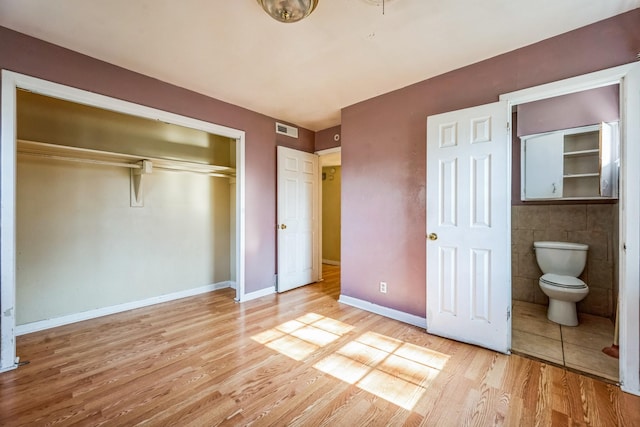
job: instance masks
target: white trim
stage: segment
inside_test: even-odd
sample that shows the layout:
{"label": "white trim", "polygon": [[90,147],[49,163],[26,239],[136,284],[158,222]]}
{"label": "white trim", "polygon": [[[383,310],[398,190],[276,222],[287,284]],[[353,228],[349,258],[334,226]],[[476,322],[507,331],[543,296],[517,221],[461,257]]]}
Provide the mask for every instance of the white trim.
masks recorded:
{"label": "white trim", "polygon": [[44,80],[6,70],[2,70],[0,154],[0,227],[3,231],[0,235],[0,291],[2,319],[0,326],[1,337],[0,348],[0,371],[15,368],[15,238],[16,138],[16,90],[20,88],[36,93],[78,103],[191,128],[226,137],[236,139],[236,205],[237,224],[236,241],[236,278],[237,284],[236,301],[244,301],[245,258],[245,131],[235,129],[172,113]]}
{"label": "white trim", "polygon": [[271,295],[276,293],[276,289],[275,285],[270,287],[266,288],[246,294],[245,295],[245,299],[243,300],[244,302],[260,298],[262,297]]}
{"label": "white trim", "polygon": [[1,116],[0,129],[0,231],[0,303],[0,311],[2,318],[0,322],[1,337],[0,346],[0,371],[16,368],[15,319],[15,310],[16,296],[15,292],[16,270],[16,220],[15,216],[16,192],[15,182],[16,168],[16,83],[8,76],[6,71],[2,70]]}
{"label": "white trim", "polygon": [[38,321],[16,326],[16,336],[22,335],[61,326],[78,322],[97,318],[109,315],[162,303],[202,294],[222,289],[229,288],[231,282],[227,281],[164,295],[151,297],[143,300],[135,301],[116,305],[63,316],[55,318]]}
{"label": "white trim", "polygon": [[[619,84],[621,80],[635,64],[631,63],[612,68],[549,83],[520,90],[500,95],[499,100],[508,100],[511,107],[515,105],[568,94],[615,84]],[[511,110],[509,110],[509,117],[511,117]]]}
{"label": "white trim", "polygon": [[639,354],[640,342],[640,229],[638,222],[640,215],[640,168],[640,148],[637,144],[640,140],[640,119],[638,115],[640,108],[640,64],[635,63],[634,79],[629,80],[623,77],[621,84],[621,131],[622,135],[620,174],[620,234],[619,245],[620,257],[619,276],[620,280],[619,293],[619,311],[620,381],[622,390],[640,396],[640,358]]}
{"label": "white trim", "polygon": [[[619,267],[620,335],[620,381],[622,390],[629,393],[640,395],[640,356],[638,350],[640,343],[640,327],[638,319],[640,308],[640,266],[638,262],[640,250],[640,236],[637,219],[640,214],[640,195],[638,191],[640,184],[640,174],[637,166],[640,156],[636,142],[637,138],[624,135],[621,139],[620,194],[620,263]],[[500,95],[500,100],[507,100],[509,128],[511,128],[511,112],[515,105],[620,83],[621,94],[623,94],[624,77],[635,67],[640,67],[636,62],[616,67],[522,90]],[[621,114],[626,100],[621,96]],[[509,147],[513,144],[509,133]],[[627,245],[626,255],[622,248]],[[623,127],[626,118],[622,117]],[[633,102],[639,102],[634,97]],[[634,143],[628,143],[630,139]],[[510,263],[506,263],[509,269]]]}
{"label": "white trim", "polygon": [[426,319],[421,317],[417,316],[393,309],[382,306],[366,301],[344,295],[340,295],[338,302],[376,314],[422,328],[426,328]]}
{"label": "white trim", "polygon": [[322,264],[332,265],[336,266],[340,266],[341,265],[340,261],[329,260],[327,259],[322,259]]}
{"label": "white trim", "polygon": [[337,147],[326,149],[316,151],[315,154],[321,156],[329,154],[337,153],[341,153],[341,146]]}

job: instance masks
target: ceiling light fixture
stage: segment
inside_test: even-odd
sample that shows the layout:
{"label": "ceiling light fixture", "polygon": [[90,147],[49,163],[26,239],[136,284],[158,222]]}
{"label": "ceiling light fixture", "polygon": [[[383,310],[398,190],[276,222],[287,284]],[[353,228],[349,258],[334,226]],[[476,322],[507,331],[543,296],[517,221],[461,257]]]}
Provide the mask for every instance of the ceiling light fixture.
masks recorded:
{"label": "ceiling light fixture", "polygon": [[312,13],[318,4],[318,0],[257,0],[264,10],[268,14],[273,18],[281,22],[288,23],[296,22],[306,17]]}

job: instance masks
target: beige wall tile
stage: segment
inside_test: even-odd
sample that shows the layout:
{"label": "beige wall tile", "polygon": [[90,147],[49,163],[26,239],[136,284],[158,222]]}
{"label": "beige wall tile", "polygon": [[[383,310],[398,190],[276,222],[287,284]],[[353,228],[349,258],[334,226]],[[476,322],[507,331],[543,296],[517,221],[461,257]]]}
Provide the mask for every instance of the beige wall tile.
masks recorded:
{"label": "beige wall tile", "polygon": [[534,253],[530,252],[531,253],[521,253],[518,255],[519,265],[519,276],[532,279],[539,279],[542,273],[537,264]]}
{"label": "beige wall tile", "polygon": [[564,230],[547,229],[545,230],[535,230],[533,237],[534,241],[564,241],[564,242],[568,241],[568,232]]}
{"label": "beige wall tile", "polygon": [[607,289],[603,289],[595,287],[589,287],[589,293],[585,299],[577,304],[578,312],[595,315],[597,316],[610,317],[612,312],[612,291]]}
{"label": "beige wall tile", "polygon": [[607,289],[613,289],[613,266],[610,262],[595,260],[593,260],[588,262],[587,268],[588,272],[586,280],[589,287],[595,287]]}
{"label": "beige wall tile", "polygon": [[545,229],[549,227],[549,206],[523,206],[519,210],[518,217],[519,229]]}
{"label": "beige wall tile", "polygon": [[610,232],[612,228],[613,215],[617,213],[617,209],[615,204],[592,204],[587,206],[587,230]]}
{"label": "beige wall tile", "polygon": [[580,230],[582,231],[569,231],[568,235],[569,241],[574,242],[587,244],[589,245],[588,258],[590,260],[609,260],[608,240],[608,233],[597,231]]}
{"label": "beige wall tile", "polygon": [[532,302],[534,301],[534,287],[537,286],[537,281],[528,278],[518,277],[514,277],[512,281],[512,298],[519,301]]}
{"label": "beige wall tile", "polygon": [[552,229],[556,229],[569,231],[576,230],[585,230],[587,222],[587,212],[586,205],[552,205],[549,210],[549,225],[547,228]]}
{"label": "beige wall tile", "polygon": [[521,229],[517,230],[512,230],[512,247],[515,252],[519,254],[532,253],[533,244],[534,240],[534,231],[530,229]]}

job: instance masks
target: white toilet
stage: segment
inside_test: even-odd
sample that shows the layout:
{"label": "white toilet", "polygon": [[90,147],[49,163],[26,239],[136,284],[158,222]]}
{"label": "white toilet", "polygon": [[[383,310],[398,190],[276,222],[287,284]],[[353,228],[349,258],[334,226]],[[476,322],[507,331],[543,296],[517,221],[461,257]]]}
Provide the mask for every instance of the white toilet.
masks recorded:
{"label": "white toilet", "polygon": [[539,280],[540,289],[549,297],[549,305],[547,313],[548,319],[559,324],[569,326],[578,326],[576,304],[587,296],[589,289],[583,281],[577,278],[583,272],[586,262],[588,245],[578,243],[541,241],[533,243],[537,262],[543,273]]}

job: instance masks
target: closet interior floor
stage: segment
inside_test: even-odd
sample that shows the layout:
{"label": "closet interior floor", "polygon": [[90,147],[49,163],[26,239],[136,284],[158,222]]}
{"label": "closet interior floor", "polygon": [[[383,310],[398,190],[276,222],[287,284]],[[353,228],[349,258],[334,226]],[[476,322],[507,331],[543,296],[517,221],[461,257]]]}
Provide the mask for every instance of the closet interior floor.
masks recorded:
{"label": "closet interior floor", "polygon": [[614,332],[614,324],[610,319],[586,314],[579,314],[579,325],[575,327],[562,326],[547,319],[546,314],[547,306],[519,301],[513,301],[512,338],[512,350],[517,354],[527,355],[559,365],[617,382],[619,378],[619,366],[618,359],[609,356],[602,352],[603,348],[611,346],[613,342]]}

